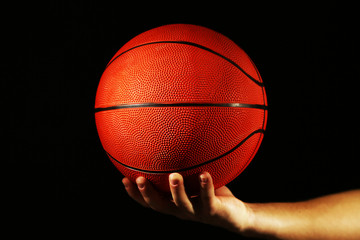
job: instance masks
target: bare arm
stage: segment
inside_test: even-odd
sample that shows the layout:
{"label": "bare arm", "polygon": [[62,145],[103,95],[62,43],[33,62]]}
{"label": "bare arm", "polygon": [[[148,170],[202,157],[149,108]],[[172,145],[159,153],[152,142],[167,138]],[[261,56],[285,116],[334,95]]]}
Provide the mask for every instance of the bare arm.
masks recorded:
{"label": "bare arm", "polygon": [[208,224],[219,226],[244,235],[275,239],[360,239],[360,190],[350,191],[326,196],[303,202],[289,203],[268,203],[264,204],[250,203],[245,203],[235,197],[227,187],[223,187],[215,190],[212,181],[210,174],[206,173],[201,174],[199,178],[200,189],[201,191],[199,197],[191,199],[186,195],[183,183],[183,179],[180,174],[174,173],[169,176],[170,185],[173,201],[164,197],[154,189],[150,183],[145,178],[140,177],[136,180],[136,184],[125,178],[123,180],[126,190],[131,197],[142,205],[163,213],[173,215],[179,218],[202,222]]}
{"label": "bare arm", "polygon": [[271,237],[277,239],[360,239],[360,190],[350,191],[326,196],[302,202],[288,203],[247,204],[252,212],[253,219],[251,227],[247,231],[252,234]]}

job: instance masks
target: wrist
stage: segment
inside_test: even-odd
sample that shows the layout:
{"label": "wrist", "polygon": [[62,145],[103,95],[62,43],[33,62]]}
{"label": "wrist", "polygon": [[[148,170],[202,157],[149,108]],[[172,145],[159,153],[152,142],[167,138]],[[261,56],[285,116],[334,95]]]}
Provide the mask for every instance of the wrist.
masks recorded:
{"label": "wrist", "polygon": [[241,201],[241,200],[235,198],[236,202],[232,204],[230,209],[228,209],[228,213],[225,219],[230,220],[223,227],[227,228],[232,231],[245,236],[251,236],[254,229],[254,218],[255,218],[253,209],[252,208],[251,204],[246,203]]}
{"label": "wrist", "polygon": [[283,225],[279,219],[275,219],[271,216],[272,214],[269,215],[266,208],[269,207],[265,204],[257,203],[247,203],[245,204],[247,211],[247,220],[241,232],[241,234],[245,236],[252,237],[272,238],[276,236],[279,229]]}
{"label": "wrist", "polygon": [[255,212],[253,208],[254,206],[254,204],[247,203],[243,202],[245,211],[246,215],[245,213],[246,218],[244,220],[240,229],[239,230],[240,234],[244,235],[245,236],[254,236],[254,234],[256,231],[255,217]]}

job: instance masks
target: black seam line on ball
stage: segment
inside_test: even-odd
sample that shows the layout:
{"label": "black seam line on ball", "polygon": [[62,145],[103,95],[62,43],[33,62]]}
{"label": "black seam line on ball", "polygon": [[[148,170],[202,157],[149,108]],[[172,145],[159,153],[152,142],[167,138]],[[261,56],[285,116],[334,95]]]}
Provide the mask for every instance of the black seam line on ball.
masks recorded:
{"label": "black seam line on ball", "polygon": [[225,156],[233,152],[237,149],[243,144],[250,138],[254,135],[258,133],[264,134],[265,131],[262,129],[258,129],[251,133],[238,144],[233,148],[227,152],[217,157],[202,163],[192,166],[181,169],[167,170],[146,170],[138,168],[132,167],[123,163],[122,163],[116,159],[107,152],[105,151],[109,157],[121,165],[129,169],[136,171],[152,174],[160,174],[176,172],[181,172],[189,170],[208,164],[220,159]]}
{"label": "black seam line on ball", "polygon": [[250,75],[243,69],[237,64],[232,60],[213,50],[204,46],[192,42],[182,41],[158,41],[156,42],[151,42],[139,45],[131,48],[121,53],[113,59],[107,64],[106,68],[110,66],[112,62],[114,62],[117,58],[126,53],[134,49],[144,46],[154,44],[168,43],[175,44],[181,44],[190,45],[210,52],[224,59],[233,65],[246,75],[249,79],[261,87],[265,86],[264,85],[263,83],[258,80],[254,78]]}
{"label": "black seam line on ball", "polygon": [[231,107],[248,108],[252,108],[264,110],[267,110],[268,108],[267,106],[258,104],[253,104],[233,103],[136,103],[132,104],[121,104],[113,106],[101,108],[95,108],[95,112],[99,112],[103,111],[119,109],[130,108],[139,108],[158,107]]}

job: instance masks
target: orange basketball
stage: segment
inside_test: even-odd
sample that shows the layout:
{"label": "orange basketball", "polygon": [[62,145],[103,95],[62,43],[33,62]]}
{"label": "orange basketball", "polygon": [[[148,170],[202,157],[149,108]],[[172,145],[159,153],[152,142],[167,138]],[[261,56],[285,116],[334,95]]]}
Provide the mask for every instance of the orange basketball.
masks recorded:
{"label": "orange basketball", "polygon": [[95,110],[96,125],[102,145],[110,159],[121,172],[133,181],[139,176],[143,176],[152,182],[159,190],[169,192],[168,175],[173,172],[178,172],[184,176],[186,190],[193,195],[198,191],[198,174],[207,170],[212,176],[216,188],[229,183],[243,171],[254,157],[262,141],[267,119],[267,102],[263,82],[254,64],[245,52],[229,39],[221,34],[204,27],[185,24],[173,24],[152,29],[137,36],[124,45],[109,62],[101,78],[96,95]]}

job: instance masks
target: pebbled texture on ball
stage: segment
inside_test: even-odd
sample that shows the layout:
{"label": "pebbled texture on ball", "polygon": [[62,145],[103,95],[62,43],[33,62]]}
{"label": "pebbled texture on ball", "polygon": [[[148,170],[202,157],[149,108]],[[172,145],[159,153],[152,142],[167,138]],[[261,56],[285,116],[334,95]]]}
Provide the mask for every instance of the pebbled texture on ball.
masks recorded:
{"label": "pebbled texture on ball", "polygon": [[193,46],[174,44],[163,44],[157,45],[149,45],[134,49],[121,56],[107,68],[102,76],[98,89],[95,107],[107,107],[119,104],[157,102],[197,102],[230,103],[264,104],[264,97],[262,88],[252,81],[242,72],[229,62],[218,56],[208,51]]}
{"label": "pebbled texture on ball", "polygon": [[[184,176],[187,190],[194,195],[198,190],[197,175],[206,170],[212,175],[216,188],[227,184],[243,171],[253,158],[261,143],[267,120],[267,110],[259,108],[212,106],[187,106],[130,107],[97,111],[95,117],[97,128],[101,142],[110,159],[119,170],[133,181],[140,175],[149,179],[159,190],[168,192],[168,175],[172,172],[179,172]],[[209,103],[213,104],[226,103],[255,104],[259,106],[267,106],[266,96],[260,75],[251,60],[241,48],[224,36],[212,30],[199,26],[183,24],[174,24],[153,29],[136,36],[121,48],[110,61],[101,78],[96,95],[95,109],[110,108],[114,106],[144,103]]]}
{"label": "pebbled texture on ball", "polygon": [[146,170],[158,170],[175,171],[197,165],[215,158],[231,150],[254,131],[262,128],[264,119],[264,111],[259,109],[219,107],[160,107],[158,108],[144,108],[122,109],[100,112],[96,114],[96,121],[98,125],[98,132],[105,151],[122,163],[130,167]]}
{"label": "pebbled texture on ball", "polygon": [[[259,147],[264,134],[258,133],[252,136],[242,145],[234,151],[220,159],[198,167],[196,168],[184,171],[176,171],[184,177],[186,191],[191,196],[199,194],[199,187],[198,178],[199,174],[205,171],[209,172],[213,179],[215,189],[225,185],[237,177],[249,164],[256,153]],[[138,176],[142,176],[151,181],[155,188],[163,192],[169,192],[168,177],[170,173],[151,173],[138,171],[125,167],[113,158],[109,156],[110,159],[120,172],[122,173],[134,182]]]}
{"label": "pebbled texture on ball", "polygon": [[108,63],[111,63],[117,56],[126,51],[137,46],[149,43],[165,41],[182,41],[194,43],[208,48],[232,60],[240,66],[250,75],[257,80],[262,81],[260,76],[255,66],[252,61],[244,51],[231,40],[225,36],[217,32],[202,26],[187,24],[169,24],[152,29],[140,34],[132,39],[121,48]]}

